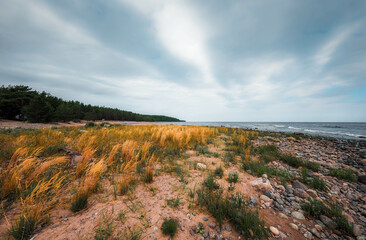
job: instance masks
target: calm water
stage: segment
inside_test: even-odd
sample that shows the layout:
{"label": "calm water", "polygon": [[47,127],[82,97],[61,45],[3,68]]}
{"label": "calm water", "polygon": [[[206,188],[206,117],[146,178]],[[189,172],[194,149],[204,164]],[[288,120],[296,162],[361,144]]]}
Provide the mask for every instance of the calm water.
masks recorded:
{"label": "calm water", "polygon": [[340,123],[333,122],[329,123],[323,122],[303,122],[305,123],[297,122],[181,122],[179,123],[155,123],[158,124],[169,124],[188,125],[211,126],[220,126],[236,128],[254,129],[261,130],[281,132],[294,133],[294,132],[320,136],[332,137],[348,139],[366,140],[366,123],[346,123],[338,122]]}

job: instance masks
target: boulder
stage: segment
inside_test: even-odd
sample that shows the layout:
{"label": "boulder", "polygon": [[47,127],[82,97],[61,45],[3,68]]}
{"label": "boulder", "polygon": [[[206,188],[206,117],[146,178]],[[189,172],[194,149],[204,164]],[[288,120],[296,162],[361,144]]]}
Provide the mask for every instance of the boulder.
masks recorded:
{"label": "boulder", "polygon": [[304,220],[305,218],[305,216],[300,212],[294,211],[296,212],[292,212],[292,216],[297,219]]}
{"label": "boulder", "polygon": [[273,187],[271,185],[269,181],[263,178],[259,178],[257,179],[252,181],[251,184],[253,187],[259,190],[264,191],[268,190],[269,191],[273,191]]}
{"label": "boulder", "polygon": [[297,189],[301,189],[305,191],[309,188],[305,187],[307,186],[297,180],[295,180],[292,185],[293,188]]}

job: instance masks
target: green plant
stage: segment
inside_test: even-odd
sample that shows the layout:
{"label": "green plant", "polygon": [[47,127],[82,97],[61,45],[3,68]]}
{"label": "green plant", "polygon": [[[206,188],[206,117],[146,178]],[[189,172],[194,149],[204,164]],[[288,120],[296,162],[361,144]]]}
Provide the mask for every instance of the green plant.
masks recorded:
{"label": "green plant", "polygon": [[237,182],[239,178],[239,174],[236,172],[230,172],[227,180],[229,183],[237,183]]}
{"label": "green plant", "polygon": [[76,212],[77,212],[87,207],[88,199],[88,194],[86,193],[77,193],[72,200],[71,205],[71,211]]}
{"label": "green plant", "polygon": [[302,168],[301,170],[302,180],[305,184],[306,183],[308,178],[308,169],[306,168]]}
{"label": "green plant", "polygon": [[176,234],[178,226],[178,223],[176,219],[170,218],[169,219],[165,218],[161,226],[161,229],[164,235],[169,235],[170,237],[174,237],[175,233]]}
{"label": "green plant", "polygon": [[24,240],[29,239],[33,232],[34,232],[36,224],[36,220],[32,217],[28,217],[24,215],[21,215],[17,221],[8,231],[8,232],[14,239],[19,240]]}
{"label": "green plant", "polygon": [[224,171],[222,167],[222,166],[218,167],[217,167],[214,172],[215,176],[219,176],[217,177],[222,178],[224,173]]}
{"label": "green plant", "polygon": [[335,178],[346,180],[352,182],[356,181],[357,178],[354,172],[350,169],[342,169],[330,168],[329,170],[329,174],[332,176],[337,177]]}
{"label": "green plant", "polygon": [[94,127],[97,125],[93,122],[87,122],[85,125],[86,128]]}
{"label": "green plant", "polygon": [[143,176],[143,180],[145,183],[149,183],[153,182],[153,171],[151,169],[147,169],[144,175]]}
{"label": "green plant", "polygon": [[138,240],[142,239],[143,229],[142,229],[139,227],[137,228],[128,229],[128,232],[124,232],[122,235],[122,239],[125,240]]}
{"label": "green plant", "polygon": [[324,191],[327,190],[326,183],[326,182],[318,177],[315,177],[315,176],[311,178],[310,182],[309,186],[312,187],[312,188]]}
{"label": "green plant", "polygon": [[178,195],[176,198],[166,199],[167,205],[173,208],[175,208],[179,207],[180,199]]}
{"label": "green plant", "polygon": [[211,174],[204,180],[204,184],[208,189],[212,190],[217,189],[219,189],[220,186],[219,185],[215,180],[214,176]]}
{"label": "green plant", "polygon": [[328,211],[327,207],[321,202],[317,200],[311,199],[310,200],[301,204],[301,207],[305,212],[308,217],[319,217],[319,216],[327,213]]}
{"label": "green plant", "polygon": [[98,227],[95,232],[96,233],[94,237],[95,240],[107,240],[112,235],[113,231],[113,221],[107,221],[107,220],[103,213],[102,214],[102,219]]}

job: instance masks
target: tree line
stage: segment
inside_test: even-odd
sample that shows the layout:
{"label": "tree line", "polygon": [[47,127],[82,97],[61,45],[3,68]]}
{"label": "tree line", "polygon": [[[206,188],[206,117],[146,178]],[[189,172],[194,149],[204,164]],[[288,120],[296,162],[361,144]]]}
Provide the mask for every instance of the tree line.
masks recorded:
{"label": "tree line", "polygon": [[66,101],[62,99],[45,92],[39,92],[31,89],[29,86],[19,85],[12,86],[10,85],[6,87],[1,85],[0,89],[0,118],[12,120],[26,120],[30,122],[39,122],[43,123],[64,121],[97,120],[139,121],[149,121],[153,122],[160,121],[166,121],[173,122],[180,121],[179,119],[171,117],[159,115],[147,115],[139,114],[128,111],[120,110],[116,108],[112,108],[88,105],[81,103],[78,101]]}

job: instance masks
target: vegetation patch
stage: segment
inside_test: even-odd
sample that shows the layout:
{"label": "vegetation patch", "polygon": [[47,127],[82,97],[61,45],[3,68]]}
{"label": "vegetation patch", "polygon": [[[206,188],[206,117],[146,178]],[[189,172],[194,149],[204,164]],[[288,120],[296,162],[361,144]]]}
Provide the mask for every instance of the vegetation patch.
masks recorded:
{"label": "vegetation patch", "polygon": [[19,240],[25,240],[30,238],[33,233],[35,229],[36,224],[36,220],[32,217],[31,216],[21,215],[14,225],[8,231],[9,235],[11,235],[14,239]]}
{"label": "vegetation patch", "polygon": [[357,177],[355,173],[350,169],[342,169],[330,168],[329,170],[329,174],[332,176],[336,177],[336,178],[352,182],[356,181]]}
{"label": "vegetation patch", "polygon": [[223,166],[220,166],[216,168],[214,172],[215,176],[216,176],[220,178],[222,178],[224,173],[224,171],[222,167]]}
{"label": "vegetation patch", "polygon": [[175,233],[176,234],[178,227],[178,221],[176,219],[170,218],[169,219],[165,218],[161,226],[162,233],[171,237],[174,237]]}
{"label": "vegetation patch", "polygon": [[73,198],[71,204],[71,208],[70,206],[71,211],[76,212],[80,211],[81,210],[86,208],[87,206],[88,201],[88,197],[89,197],[87,193],[77,193]]}

